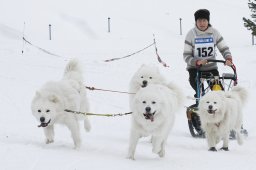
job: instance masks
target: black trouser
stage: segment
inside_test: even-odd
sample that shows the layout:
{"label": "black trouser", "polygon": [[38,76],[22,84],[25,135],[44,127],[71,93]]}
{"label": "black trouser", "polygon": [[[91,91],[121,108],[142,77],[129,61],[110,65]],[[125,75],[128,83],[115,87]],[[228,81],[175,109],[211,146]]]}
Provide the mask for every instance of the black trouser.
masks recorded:
{"label": "black trouser", "polygon": [[[197,69],[193,68],[194,69],[190,69],[188,70],[189,74],[189,81],[191,86],[195,91],[197,94],[197,79],[196,81],[197,75]],[[212,69],[214,70],[204,71],[199,71],[199,76],[202,77],[202,75],[212,74],[212,76],[219,76],[219,73],[217,69]],[[210,86],[211,87],[214,85],[210,83],[212,82],[208,82],[208,83]],[[222,90],[223,88],[221,84]],[[195,97],[197,96],[196,94]]]}

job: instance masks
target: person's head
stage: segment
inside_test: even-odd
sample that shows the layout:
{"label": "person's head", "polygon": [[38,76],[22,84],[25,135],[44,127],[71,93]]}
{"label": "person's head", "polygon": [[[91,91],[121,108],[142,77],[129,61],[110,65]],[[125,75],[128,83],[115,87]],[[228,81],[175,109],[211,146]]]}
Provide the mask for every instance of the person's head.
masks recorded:
{"label": "person's head", "polygon": [[210,26],[211,26],[209,22],[210,20],[210,12],[206,9],[201,9],[197,10],[194,14],[196,25],[199,30],[204,31]]}

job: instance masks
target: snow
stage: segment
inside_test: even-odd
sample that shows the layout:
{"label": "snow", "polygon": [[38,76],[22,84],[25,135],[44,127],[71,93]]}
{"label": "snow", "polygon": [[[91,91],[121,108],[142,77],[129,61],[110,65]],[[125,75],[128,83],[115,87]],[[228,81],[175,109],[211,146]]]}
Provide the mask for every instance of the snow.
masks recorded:
{"label": "snow", "polygon": [[[144,169],[151,170],[156,169],[195,170],[228,169],[255,169],[256,144],[256,131],[254,107],[254,101],[256,81],[253,70],[256,64],[255,53],[256,47],[251,45],[251,34],[243,25],[242,17],[250,17],[250,11],[245,0],[199,0],[191,1],[187,0],[179,1],[157,0],[132,0],[126,1],[110,0],[106,1],[100,0],[53,0],[22,0],[1,0],[0,12],[0,79],[1,83],[0,94],[0,104],[1,108],[0,119],[0,169],[7,170],[19,169],[24,170],[41,170],[46,169],[50,170],[115,169]],[[200,8],[208,8],[211,12],[211,22],[221,33],[230,47],[237,68],[239,85],[247,88],[250,93],[250,97],[244,109],[244,127],[249,131],[249,136],[245,140],[244,145],[239,146],[235,140],[230,142],[230,151],[209,152],[205,139],[195,139],[190,136],[184,107],[177,114],[175,125],[169,136],[166,148],[166,157],[160,158],[151,152],[152,148],[148,138],[143,138],[139,141],[135,155],[136,161],[126,159],[129,138],[130,116],[114,117],[103,117],[91,116],[92,130],[87,134],[81,126],[82,146],[80,150],[74,150],[69,130],[64,126],[56,125],[55,134],[55,142],[48,145],[44,143],[44,136],[42,128],[37,128],[38,123],[31,113],[30,104],[36,90],[46,81],[61,79],[64,68],[70,58],[79,58],[84,68],[85,80],[85,85],[103,89],[122,91],[127,91],[129,82],[135,71],[143,64],[155,64],[169,81],[175,81],[183,90],[187,96],[192,96],[193,92],[188,82],[188,74],[185,69],[186,66],[182,58],[184,37],[187,31],[194,26],[193,12]],[[102,114],[109,113],[122,113],[129,112],[128,95],[124,94],[102,91],[87,91],[92,113]],[[153,42],[153,33],[155,36],[159,55],[170,67],[166,68],[157,62],[154,46],[128,58],[107,63],[103,60],[128,55],[145,47]],[[50,55],[27,43],[23,44],[22,35],[34,45],[44,49],[59,56]],[[52,24],[52,41],[49,40],[48,25]],[[109,34],[107,20],[109,16],[111,20],[111,30]],[[184,106],[192,105],[194,101],[187,99]],[[182,36],[179,27],[180,18],[182,18]],[[220,67],[220,72],[227,68]],[[223,58],[218,54],[219,59]]]}

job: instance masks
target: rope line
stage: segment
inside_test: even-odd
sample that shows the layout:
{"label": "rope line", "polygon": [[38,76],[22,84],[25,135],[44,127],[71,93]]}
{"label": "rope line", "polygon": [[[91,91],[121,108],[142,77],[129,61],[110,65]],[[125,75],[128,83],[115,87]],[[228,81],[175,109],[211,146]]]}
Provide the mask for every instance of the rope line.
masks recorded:
{"label": "rope line", "polygon": [[[44,52],[44,53],[48,53],[47,54],[61,58],[67,58],[53,53],[40,47],[33,44],[29,41],[23,36],[23,40],[30,45]],[[23,51],[22,52],[23,54]]]}
{"label": "rope line", "polygon": [[132,93],[120,91],[111,90],[103,89],[92,87],[85,86],[87,89],[92,90],[106,91],[109,92],[122,93],[130,94],[134,94],[136,93]]}
{"label": "rope line", "polygon": [[149,45],[144,48],[133,53],[122,57],[109,59],[103,61],[106,62],[110,62],[126,58],[130,57],[141,52],[154,45],[155,49],[155,51],[157,58],[158,62],[160,63],[165,67],[170,67],[163,61],[162,60],[160,56],[159,57],[158,50],[156,44],[156,42],[154,34],[153,33],[154,40],[153,38],[153,43]]}
{"label": "rope line", "polygon": [[142,49],[127,55],[122,57],[109,59],[103,61],[108,62],[109,62],[122,59],[130,57],[141,52],[154,45],[154,43],[151,44]]}
{"label": "rope line", "polygon": [[[158,53],[158,49],[157,49],[155,37],[154,36],[153,43],[150,44],[142,49],[127,55],[122,57],[107,59],[103,61],[106,62],[110,62],[126,58],[130,57],[139,53],[151,47],[152,46],[156,47],[155,48],[155,52],[157,57],[158,62],[162,64],[165,67],[169,67],[160,57]],[[24,47],[24,42],[25,42],[41,51],[50,55],[61,58],[67,58],[53,53],[36,45],[35,45],[29,41],[24,37],[24,34],[22,38],[23,40],[22,54],[24,53],[23,49]],[[25,28],[25,23],[24,26]]]}
{"label": "rope line", "polygon": [[[159,63],[160,63],[165,67],[170,67],[164,62],[163,62],[158,53],[158,50],[156,45],[155,36],[154,38],[154,42],[156,55]],[[153,36],[154,36],[154,35],[153,34]]]}
{"label": "rope line", "polygon": [[232,66],[231,66],[234,71],[234,73],[236,76],[234,81],[234,85],[235,87],[238,83],[238,79],[236,69],[236,67],[233,63]]}
{"label": "rope line", "polygon": [[101,114],[91,113],[83,112],[75,111],[67,109],[64,110],[64,111],[76,114],[82,114],[86,116],[87,115],[92,116],[90,115],[97,116],[102,116],[109,117],[122,116],[132,114],[132,112],[123,113],[113,114]]}

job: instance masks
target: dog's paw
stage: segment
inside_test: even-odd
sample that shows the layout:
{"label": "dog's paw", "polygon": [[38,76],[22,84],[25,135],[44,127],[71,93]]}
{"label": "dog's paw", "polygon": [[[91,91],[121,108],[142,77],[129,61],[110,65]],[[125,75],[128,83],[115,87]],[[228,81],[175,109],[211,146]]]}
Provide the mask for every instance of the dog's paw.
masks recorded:
{"label": "dog's paw", "polygon": [[220,149],[220,150],[229,151],[228,147],[223,147],[221,148]]}
{"label": "dog's paw", "polygon": [[81,147],[81,142],[75,142],[74,150],[75,148],[75,150],[79,150]]}
{"label": "dog's paw", "polygon": [[211,149],[210,147],[208,151],[215,151],[213,152],[217,151],[215,147],[211,147]]}
{"label": "dog's paw", "polygon": [[135,160],[134,155],[127,155],[126,158],[131,160]]}
{"label": "dog's paw", "polygon": [[52,139],[46,139],[45,143],[48,144],[53,143],[55,141]]}
{"label": "dog's paw", "polygon": [[156,154],[159,154],[161,152],[161,148],[159,147],[153,147],[152,152]]}
{"label": "dog's paw", "polygon": [[72,149],[76,150],[80,150],[81,146],[74,146],[74,148]]}
{"label": "dog's paw", "polygon": [[165,155],[165,150],[163,149],[158,153],[159,157],[163,158]]}

